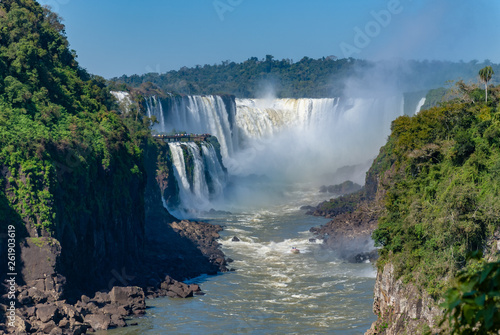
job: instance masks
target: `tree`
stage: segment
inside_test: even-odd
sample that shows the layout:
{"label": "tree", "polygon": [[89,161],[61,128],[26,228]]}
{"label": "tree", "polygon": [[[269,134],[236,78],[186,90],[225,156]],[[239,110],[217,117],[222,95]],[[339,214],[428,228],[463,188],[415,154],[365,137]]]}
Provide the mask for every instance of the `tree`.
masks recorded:
{"label": "tree", "polygon": [[487,88],[488,84],[491,79],[494,72],[491,66],[486,66],[479,71],[480,80],[485,83],[485,87],[486,95],[485,101],[487,102],[488,92]]}
{"label": "tree", "polygon": [[500,329],[500,262],[482,264],[479,269],[470,273],[463,273],[458,277],[456,285],[447,292],[446,301],[442,306],[445,307],[445,315],[441,322],[441,326],[448,318],[450,324],[451,334],[497,334]]}

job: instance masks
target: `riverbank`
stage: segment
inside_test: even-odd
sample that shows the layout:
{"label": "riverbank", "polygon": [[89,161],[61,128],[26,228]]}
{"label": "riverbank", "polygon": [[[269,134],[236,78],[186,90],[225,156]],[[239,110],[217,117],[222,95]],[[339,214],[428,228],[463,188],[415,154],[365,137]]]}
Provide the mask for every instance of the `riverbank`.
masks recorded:
{"label": "riverbank", "polygon": [[[146,311],[146,298],[154,298],[164,296],[180,298],[186,298],[202,293],[198,284],[187,285],[179,281],[190,277],[227,271],[225,257],[217,240],[223,227],[202,222],[183,220],[161,225],[161,223],[149,228],[145,251],[145,259],[141,264],[135,263],[121,269],[111,271],[108,287],[98,291],[91,297],[82,293],[77,299],[78,292],[64,289],[67,287],[66,278],[56,273],[55,268],[46,263],[52,249],[52,257],[57,257],[58,247],[48,247],[37,253],[23,252],[25,264],[39,264],[31,268],[46,272],[46,278],[30,281],[16,288],[18,302],[14,327],[7,327],[3,332],[18,334],[38,333],[51,334],[82,334],[91,331],[127,326],[127,318],[143,315]],[[1,308],[6,311],[8,298],[5,293],[2,297]],[[31,246],[27,242],[26,249]],[[44,264],[46,268],[40,270]]]}

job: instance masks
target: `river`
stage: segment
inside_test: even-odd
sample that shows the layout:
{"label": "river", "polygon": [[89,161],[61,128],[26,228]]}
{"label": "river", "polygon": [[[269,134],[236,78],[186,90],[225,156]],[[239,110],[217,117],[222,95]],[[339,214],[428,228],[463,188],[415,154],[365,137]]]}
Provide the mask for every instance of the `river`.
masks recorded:
{"label": "river", "polygon": [[[350,264],[337,259],[335,255],[321,248],[321,240],[309,241],[313,237],[308,228],[326,223],[327,219],[307,216],[299,208],[301,204],[316,203],[327,196],[310,191],[306,192],[300,191],[290,195],[286,202],[258,209],[237,211],[217,217],[203,218],[208,222],[225,226],[221,236],[222,248],[226,256],[235,260],[230,265],[235,271],[213,276],[205,276],[193,279],[189,282],[199,283],[206,295],[187,299],[160,298],[147,301],[148,308],[146,316],[135,320],[139,325],[100,333],[110,335],[161,334],[363,334],[376,318],[372,311],[373,294],[376,272],[373,264]],[[290,253],[292,245],[300,250],[299,254]],[[241,241],[231,241],[236,235]]]}

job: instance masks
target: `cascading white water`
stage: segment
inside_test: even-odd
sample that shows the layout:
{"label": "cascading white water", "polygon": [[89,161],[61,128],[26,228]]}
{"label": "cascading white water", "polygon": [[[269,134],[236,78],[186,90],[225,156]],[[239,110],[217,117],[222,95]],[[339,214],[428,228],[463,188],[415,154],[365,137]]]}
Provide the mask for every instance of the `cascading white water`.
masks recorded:
{"label": "cascading white water", "polygon": [[147,116],[151,118],[154,115],[159,123],[154,129],[162,133],[166,132],[165,118],[165,114],[163,111],[163,106],[160,100],[155,96],[151,96],[151,97],[146,98],[145,103],[146,101],[147,111]]}
{"label": "cascading white water", "polygon": [[[269,101],[258,99],[236,99],[237,111],[235,121],[240,133],[240,151],[225,161],[230,172],[246,175],[253,174],[263,174],[275,178],[284,178],[296,181],[311,180],[332,172],[343,166],[361,164],[375,157],[390,131],[390,122],[403,113],[403,96],[385,98],[329,99],[280,99]],[[365,177],[361,174],[357,182],[362,184]]]}
{"label": "cascading white water", "polygon": [[[208,143],[201,143],[199,147],[197,143],[189,142],[181,143],[176,142],[168,144],[171,152],[175,176],[179,186],[180,208],[184,210],[196,209],[201,210],[206,210],[210,209],[210,201],[215,200],[222,195],[226,182],[226,178],[224,170],[218,158],[215,150],[212,144]],[[185,155],[190,158],[192,164],[191,177],[187,176],[189,174]],[[176,211],[172,207],[171,211]]]}
{"label": "cascading white water", "polygon": [[418,114],[420,111],[422,107],[425,103],[426,102],[426,98],[424,96],[421,100],[420,98],[419,104],[418,102],[414,115]]}
{"label": "cascading white water", "polygon": [[201,145],[205,166],[207,170],[211,183],[209,182],[211,199],[216,199],[222,195],[227,181],[227,177],[221,162],[218,157],[214,147],[211,144],[203,143]]}
{"label": "cascading white water", "polygon": [[226,105],[220,96],[177,96],[169,98],[170,104],[164,109],[161,100],[154,96],[146,99],[146,105],[148,117],[155,116],[159,122],[154,128],[155,131],[161,133],[168,133],[176,130],[177,132],[184,131],[191,133],[208,133],[217,137],[221,146],[221,153],[223,157],[230,157],[237,149],[237,139],[236,132],[233,132],[230,120],[231,110]]}
{"label": "cascading white water", "polygon": [[[304,99],[234,99],[217,96],[174,96],[164,99],[152,97],[146,99],[148,116],[155,116],[159,122],[154,129],[158,132],[185,131],[191,133],[209,133],[217,137],[224,165],[231,176],[268,176],[273,183],[279,182],[283,185],[306,183],[337,183],[349,179],[363,185],[365,173],[389,134],[391,121],[403,114],[404,100],[403,95],[388,97]],[[192,185],[185,186],[186,180],[182,173],[187,168],[181,166],[180,153],[173,163],[178,165],[178,180],[183,206],[195,208],[208,208],[215,194],[221,194],[225,184],[225,176],[215,153],[209,147],[201,146],[201,152],[186,144],[195,162]],[[342,181],[334,178],[335,170],[350,166],[347,174],[342,175]],[[203,181],[203,169],[208,169]],[[239,194],[249,193],[246,189]]]}
{"label": "cascading white water", "polygon": [[339,103],[339,99],[278,99],[273,101],[269,101],[261,99],[237,99],[236,102],[237,107],[236,124],[243,132],[246,138],[265,137],[269,136],[279,131],[284,128],[297,127],[305,132],[309,126],[317,126],[321,122],[326,122],[333,121]]}

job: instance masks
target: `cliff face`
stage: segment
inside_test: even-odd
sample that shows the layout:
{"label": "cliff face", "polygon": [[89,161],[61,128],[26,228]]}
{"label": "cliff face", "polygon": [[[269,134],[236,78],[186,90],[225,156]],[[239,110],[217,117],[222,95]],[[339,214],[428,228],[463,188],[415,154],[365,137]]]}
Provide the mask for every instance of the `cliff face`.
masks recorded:
{"label": "cliff face", "polygon": [[377,321],[371,325],[373,326],[364,334],[368,335],[383,334],[389,335],[412,334],[423,334],[430,330],[437,331],[435,327],[442,318],[443,312],[434,299],[424,292],[420,292],[415,286],[410,283],[403,283],[402,279],[396,279],[393,265],[389,263],[385,265],[383,269],[378,271],[374,292],[374,300],[373,311],[378,317]]}
{"label": "cliff face", "polygon": [[[58,297],[76,299],[83,292],[91,293],[99,289],[110,289],[113,284],[128,285],[133,277],[139,282],[147,252],[146,232],[153,227],[164,227],[175,220],[163,206],[163,198],[168,203],[176,203],[177,190],[169,158],[168,145],[157,143],[150,137],[150,121],[141,114],[137,103],[122,111],[109,91],[103,78],[91,75],[79,67],[74,55],[69,49],[60,18],[34,1],[5,0],[0,2],[0,38],[2,45],[0,56],[0,227],[4,233],[10,224],[16,229],[17,258],[16,269],[20,274],[17,285],[37,286],[43,290],[53,290],[54,283],[58,285]],[[224,268],[208,260],[209,255],[199,250],[199,245],[215,242],[181,236],[170,227],[164,243],[187,249],[196,257],[176,277],[213,273]],[[168,261],[172,264],[180,261],[179,252],[174,247],[157,250],[172,258]],[[159,279],[173,267],[164,266],[158,258],[153,266]],[[2,238],[0,254],[2,266],[6,265],[6,240]],[[29,57],[18,51],[21,45],[32,52]]]}
{"label": "cliff face", "polygon": [[[419,334],[428,330],[438,332],[437,325],[442,319],[444,310],[438,305],[445,300],[447,289],[455,286],[456,279],[464,273],[475,273],[485,262],[493,262],[499,259],[496,233],[500,227],[498,163],[499,154],[498,137],[500,130],[498,107],[498,88],[491,88],[493,98],[486,104],[478,98],[484,91],[465,87],[461,100],[455,100],[429,110],[422,111],[414,117],[403,116],[393,122],[391,135],[367,175],[378,176],[377,194],[384,194],[380,201],[383,208],[377,220],[377,227],[372,236],[381,247],[378,251],[380,256],[375,292],[374,312],[380,317],[367,334]],[[473,323],[487,324],[478,312],[478,321],[468,321]],[[482,292],[480,288],[473,287],[472,292]],[[475,259],[471,254],[481,255]]]}
{"label": "cliff face", "polygon": [[[114,279],[113,270],[118,271],[124,267],[132,266],[143,258],[145,235],[145,215],[144,198],[146,175],[142,162],[138,161],[120,166],[111,163],[109,170],[89,164],[86,168],[72,172],[58,171],[59,182],[54,193],[54,202],[58,216],[53,237],[60,241],[62,250],[61,259],[61,271],[72,285],[93,290],[107,286],[110,281]],[[124,147],[112,160],[126,160],[127,154]],[[131,168],[135,165],[141,167],[138,174],[130,173]],[[89,155],[86,160],[92,161]]]}

